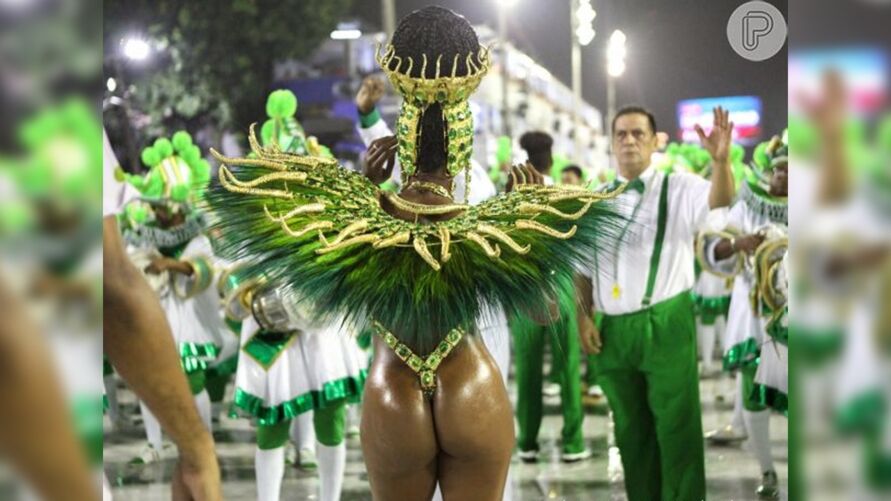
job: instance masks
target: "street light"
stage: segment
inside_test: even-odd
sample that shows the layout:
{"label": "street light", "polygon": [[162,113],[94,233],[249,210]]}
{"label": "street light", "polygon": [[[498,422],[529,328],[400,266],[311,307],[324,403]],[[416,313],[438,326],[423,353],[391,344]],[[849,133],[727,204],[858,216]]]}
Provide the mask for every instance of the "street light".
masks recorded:
{"label": "street light", "polygon": [[626,40],[625,34],[620,30],[615,30],[612,34],[609,41],[607,49],[608,71],[609,75],[613,77],[619,77],[624,73],[625,67],[625,57],[627,52],[625,44]]}
{"label": "street light", "polygon": [[589,0],[580,0],[578,6],[575,10],[575,32],[578,42],[581,46],[587,46],[593,40],[595,33],[593,26],[593,22],[596,16],[596,12],[591,5]]}
{"label": "street light", "polygon": [[360,38],[362,35],[362,31],[358,28],[358,24],[354,23],[339,23],[336,29],[330,33],[330,38],[334,40],[354,40]]}
{"label": "street light", "polygon": [[510,114],[509,111],[508,82],[507,59],[508,61],[507,38],[507,12],[517,4],[519,0],[497,0],[498,6],[498,36],[500,48],[501,84],[502,101],[501,110],[502,134],[511,138]]}
{"label": "street light", "polygon": [[624,72],[626,68],[625,61],[627,50],[625,45],[626,37],[622,31],[617,29],[611,34],[607,48],[607,72],[609,77],[607,83],[607,120],[608,134],[611,138],[611,123],[612,119],[615,114],[615,79],[621,76]]}
{"label": "street light", "polygon": [[151,50],[149,43],[143,39],[135,37],[128,37],[123,42],[123,52],[126,57],[131,60],[138,61],[144,60],[148,57]]}
{"label": "street light", "polygon": [[593,22],[596,16],[596,12],[591,5],[590,0],[575,0],[571,12],[572,17],[571,24],[573,30],[571,59],[572,79],[572,86],[574,106],[573,120],[574,124],[574,155],[579,162],[582,154],[582,139],[579,134],[580,128],[581,92],[581,46],[588,46],[595,37],[595,31],[593,27]]}

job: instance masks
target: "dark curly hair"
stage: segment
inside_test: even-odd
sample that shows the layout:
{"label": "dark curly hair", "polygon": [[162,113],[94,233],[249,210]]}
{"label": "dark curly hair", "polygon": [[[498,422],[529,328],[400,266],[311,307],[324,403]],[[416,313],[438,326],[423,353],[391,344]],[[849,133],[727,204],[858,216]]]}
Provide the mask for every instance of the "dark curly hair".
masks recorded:
{"label": "dark curly hair", "polygon": [[553,138],[548,134],[541,131],[531,131],[523,134],[520,138],[520,147],[526,151],[529,158],[529,162],[542,174],[548,174],[548,171],[552,165],[552,154]]}
{"label": "dark curly hair", "polygon": [[[395,54],[403,60],[401,71],[407,70],[407,58],[413,58],[411,77],[421,77],[422,59],[425,53],[428,61],[424,78],[436,78],[436,58],[442,54],[442,68],[447,68],[450,73],[455,55],[460,56],[455,76],[467,76],[466,55],[473,53],[474,63],[479,63],[477,56],[480,46],[476,33],[466,18],[442,7],[432,6],[412,12],[400,21],[391,39]],[[422,172],[433,172],[443,167],[447,160],[447,140],[445,136],[445,126],[442,109],[439,103],[433,103],[423,113],[419,125],[421,135],[417,160],[417,169]],[[392,70],[396,70],[397,63],[393,60],[388,67]]]}

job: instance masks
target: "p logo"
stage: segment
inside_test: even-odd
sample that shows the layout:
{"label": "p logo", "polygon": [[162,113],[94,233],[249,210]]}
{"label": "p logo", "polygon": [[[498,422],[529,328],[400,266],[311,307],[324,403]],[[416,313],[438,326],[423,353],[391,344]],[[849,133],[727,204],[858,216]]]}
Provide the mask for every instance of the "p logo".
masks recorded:
{"label": "p logo", "polygon": [[780,51],[785,43],[787,32],[786,24],[782,14],[778,9],[764,1],[757,0],[745,3],[736,9],[730,17],[727,27],[728,40],[731,46],[740,56],[753,61],[760,61],[770,58]]}
{"label": "p logo", "polygon": [[758,46],[760,39],[770,33],[773,27],[773,20],[766,12],[760,11],[750,11],[742,18],[743,44],[744,49],[751,51],[755,50]]}

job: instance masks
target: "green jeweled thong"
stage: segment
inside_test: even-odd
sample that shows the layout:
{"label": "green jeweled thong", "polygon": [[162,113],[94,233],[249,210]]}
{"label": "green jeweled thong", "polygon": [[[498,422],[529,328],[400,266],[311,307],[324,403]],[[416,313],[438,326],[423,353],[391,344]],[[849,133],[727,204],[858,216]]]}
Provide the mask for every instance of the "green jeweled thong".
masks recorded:
{"label": "green jeweled thong", "polygon": [[465,331],[459,327],[452,329],[429,356],[423,359],[412,351],[408,346],[398,340],[395,336],[378,322],[374,321],[373,326],[374,330],[402,361],[406,363],[410,369],[418,375],[422,391],[426,397],[431,398],[436,389],[436,382],[435,373],[442,362],[451,352],[464,336]]}

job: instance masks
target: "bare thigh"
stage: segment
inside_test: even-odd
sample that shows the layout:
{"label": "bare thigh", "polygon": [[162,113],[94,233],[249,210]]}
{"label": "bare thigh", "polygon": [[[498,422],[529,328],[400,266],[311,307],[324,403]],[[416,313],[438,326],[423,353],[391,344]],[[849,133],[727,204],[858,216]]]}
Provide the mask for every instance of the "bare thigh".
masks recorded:
{"label": "bare thigh", "polygon": [[460,356],[452,364],[439,368],[439,386],[433,400],[435,430],[440,450],[438,464],[438,478],[445,501],[501,501],[515,439],[512,408],[498,367],[479,337],[468,339]]}
{"label": "bare thigh", "polygon": [[361,428],[362,448],[373,496],[376,501],[429,501],[434,491],[436,483],[436,462],[438,451],[431,408],[419,388],[417,376],[382,343],[375,337],[375,354],[364,389]]}

